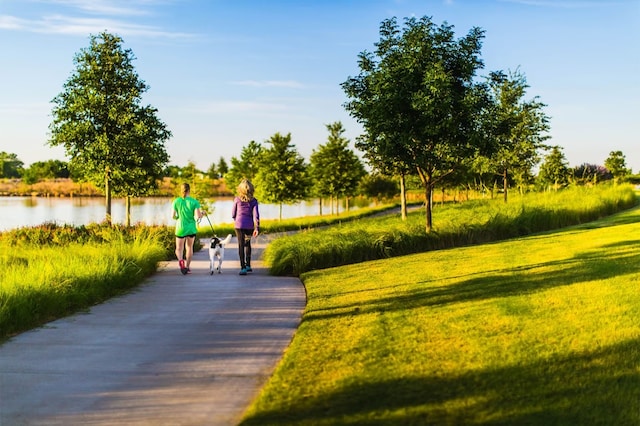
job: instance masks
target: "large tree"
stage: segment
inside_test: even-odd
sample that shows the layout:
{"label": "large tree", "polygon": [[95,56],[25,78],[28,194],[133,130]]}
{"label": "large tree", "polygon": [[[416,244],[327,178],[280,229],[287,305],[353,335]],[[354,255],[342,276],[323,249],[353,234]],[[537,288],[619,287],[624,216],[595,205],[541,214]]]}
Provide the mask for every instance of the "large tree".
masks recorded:
{"label": "large tree", "polygon": [[[344,137],[345,130],[341,122],[335,122],[325,126],[329,132],[327,143],[319,146],[317,150],[313,150],[310,159],[310,169],[309,174],[313,180],[312,192],[321,199],[327,197],[332,201],[337,200],[341,197],[350,197],[356,194],[360,180],[366,173],[363,164],[354,151],[349,148],[349,140]],[[333,202],[330,208],[333,212]]]}
{"label": "large tree", "polygon": [[414,169],[423,183],[426,209],[426,232],[432,230],[432,193],[434,185],[476,152],[477,115],[482,107],[482,99],[474,83],[475,74],[483,65],[479,57],[483,31],[475,26],[464,38],[455,39],[452,25],[436,26],[428,16],[420,19],[406,18],[402,31],[394,17],[383,21],[380,27],[380,39],[376,44],[375,54],[365,51],[359,54],[360,73],[341,84],[350,101],[344,104],[348,112],[362,124],[365,132],[357,147],[374,158],[384,161],[385,165],[403,172]]}
{"label": "large tree", "polygon": [[528,86],[524,75],[518,71],[507,74],[500,71],[490,73],[488,80],[488,88],[489,102],[483,113],[482,125],[484,136],[497,148],[489,158],[489,163],[494,172],[502,178],[504,201],[508,199],[508,186],[511,176],[517,180],[522,181],[531,175],[531,170],[540,158],[539,150],[546,148],[543,142],[549,138],[546,133],[549,129],[548,118],[542,109],[546,106],[536,98],[529,100],[524,100]]}
{"label": "large tree", "polygon": [[259,197],[265,202],[279,204],[279,218],[282,219],[282,204],[294,203],[305,199],[310,185],[307,173],[307,165],[291,141],[291,134],[283,135],[276,133],[265,143],[271,145],[263,149],[256,181],[256,191]]}
{"label": "large tree", "polygon": [[118,36],[104,32],[97,35],[90,35],[90,47],[81,49],[74,58],[76,69],[64,85],[64,90],[53,99],[53,120],[50,125],[51,135],[49,142],[52,146],[63,145],[72,166],[82,171],[87,180],[104,189],[107,222],[111,223],[111,193],[134,196],[142,194],[156,187],[156,182],[168,160],[164,144],[171,136],[164,123],[159,119],[155,108],[142,105],[142,96],[149,88],[137,75],[132,63],[135,58],[131,50],[122,48],[123,40]]}

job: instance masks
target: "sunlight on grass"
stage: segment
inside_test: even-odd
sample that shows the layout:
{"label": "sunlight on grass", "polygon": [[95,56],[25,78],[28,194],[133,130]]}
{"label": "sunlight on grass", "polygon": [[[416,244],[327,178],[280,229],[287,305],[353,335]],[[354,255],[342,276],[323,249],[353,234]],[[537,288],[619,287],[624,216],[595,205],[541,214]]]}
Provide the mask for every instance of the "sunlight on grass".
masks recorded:
{"label": "sunlight on grass", "polygon": [[301,326],[278,369],[246,416],[243,424],[314,425],[357,424],[527,424],[538,425],[595,424],[640,425],[640,208],[607,219],[557,232],[491,244],[424,253],[306,273],[302,277],[308,292],[308,303]]}
{"label": "sunlight on grass", "polygon": [[21,246],[19,250],[5,246],[4,254],[0,258],[0,339],[16,332],[23,331],[52,319],[75,312],[105,300],[137,285],[146,277],[155,271],[157,263],[165,257],[165,249],[156,240],[158,235],[146,235],[129,242],[116,239],[109,243],[93,243],[89,244],[71,243],[63,247],[41,246]]}
{"label": "sunlight on grass", "polygon": [[356,222],[349,222],[319,230],[310,230],[274,240],[265,250],[264,259],[273,275],[296,275],[313,270],[414,253],[497,241],[588,222],[634,206],[637,202],[636,195],[630,186],[601,186],[593,188],[578,187],[552,193],[532,193],[515,197],[507,204],[497,199],[474,200],[460,204],[445,204],[434,209],[434,231],[426,234],[424,230],[424,210],[410,213],[406,221],[401,221],[399,215],[390,215],[386,217],[364,218]]}

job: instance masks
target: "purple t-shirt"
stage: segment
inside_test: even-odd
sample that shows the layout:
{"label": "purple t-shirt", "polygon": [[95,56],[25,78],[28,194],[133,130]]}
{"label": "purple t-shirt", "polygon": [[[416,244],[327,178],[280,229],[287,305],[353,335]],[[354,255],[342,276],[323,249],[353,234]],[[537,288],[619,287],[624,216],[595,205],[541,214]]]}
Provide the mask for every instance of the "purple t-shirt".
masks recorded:
{"label": "purple t-shirt", "polygon": [[259,223],[260,219],[259,214],[258,201],[254,198],[247,202],[242,202],[239,197],[235,197],[232,209],[232,217],[234,220],[234,225],[236,229],[250,229],[259,228]]}

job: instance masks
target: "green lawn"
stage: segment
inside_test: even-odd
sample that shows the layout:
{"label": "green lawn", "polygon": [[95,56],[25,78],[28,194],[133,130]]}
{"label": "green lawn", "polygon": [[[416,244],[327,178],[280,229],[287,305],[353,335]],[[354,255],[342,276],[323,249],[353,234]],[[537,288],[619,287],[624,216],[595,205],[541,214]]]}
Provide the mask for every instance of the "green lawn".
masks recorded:
{"label": "green lawn", "polygon": [[301,275],[308,292],[308,303],[301,325],[276,372],[246,414],[243,424],[269,425],[412,424],[640,425],[640,208],[602,220],[558,231],[497,243],[423,253],[311,272]]}

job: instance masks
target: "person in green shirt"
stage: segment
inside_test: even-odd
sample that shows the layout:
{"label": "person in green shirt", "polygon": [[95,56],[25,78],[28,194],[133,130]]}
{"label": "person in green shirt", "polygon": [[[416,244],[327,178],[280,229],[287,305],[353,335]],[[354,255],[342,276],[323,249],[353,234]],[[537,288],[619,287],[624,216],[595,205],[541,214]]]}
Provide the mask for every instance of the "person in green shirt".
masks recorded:
{"label": "person in green shirt", "polygon": [[173,217],[176,221],[175,231],[176,241],[176,246],[175,253],[178,259],[180,270],[183,275],[190,273],[190,265],[193,255],[193,248],[195,239],[197,232],[196,218],[201,219],[203,215],[200,204],[197,199],[190,197],[190,185],[184,182],[181,187],[182,196],[175,198],[172,205],[173,211]]}

